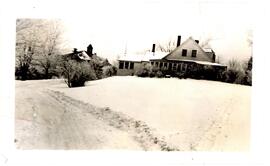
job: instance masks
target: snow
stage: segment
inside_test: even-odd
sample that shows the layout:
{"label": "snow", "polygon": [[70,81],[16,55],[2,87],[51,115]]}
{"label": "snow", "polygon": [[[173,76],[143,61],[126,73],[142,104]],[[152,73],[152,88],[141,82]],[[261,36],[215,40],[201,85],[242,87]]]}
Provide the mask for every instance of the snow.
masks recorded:
{"label": "snow", "polygon": [[[104,108],[108,107],[114,113],[126,115],[144,123],[156,134],[158,138],[162,138],[167,144],[180,150],[227,151],[244,151],[249,149],[250,133],[250,114],[251,92],[251,87],[212,81],[186,79],[166,78],[162,79],[154,78],[140,78],[132,76],[116,76],[100,80],[87,82],[86,87],[76,88],[68,88],[62,80],[35,81],[17,82],[16,89],[24,89],[28,86],[32,88],[44,88],[58,92],[75,100],[90,104],[100,108]],[[100,130],[107,127],[104,124],[99,126]],[[26,92],[23,94],[34,95],[32,91]],[[134,141],[128,141],[135,146],[129,147],[136,147]],[[106,136],[109,133],[101,133]],[[16,104],[23,105],[16,101]]]}
{"label": "snow", "polygon": [[161,51],[155,52],[154,53],[149,51],[148,51],[144,54],[128,54],[120,57],[118,60],[125,61],[143,62],[149,62],[151,60],[159,60],[163,58],[170,53],[166,52],[159,52]]}
{"label": "snow", "polygon": [[196,61],[196,63],[206,65],[220,66],[224,66],[224,67],[227,65],[223,65],[218,63],[213,63],[205,61]]}

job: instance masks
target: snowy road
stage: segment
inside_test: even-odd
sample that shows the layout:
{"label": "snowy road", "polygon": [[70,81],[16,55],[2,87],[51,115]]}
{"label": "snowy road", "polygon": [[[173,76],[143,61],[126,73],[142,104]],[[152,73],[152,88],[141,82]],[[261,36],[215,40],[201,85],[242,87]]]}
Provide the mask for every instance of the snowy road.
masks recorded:
{"label": "snowy road", "polygon": [[18,149],[108,149],[143,150],[173,150],[173,148],[169,146],[161,139],[153,135],[152,131],[146,124],[119,113],[111,111],[109,108],[97,108],[92,105],[82,102],[66,96],[62,93],[45,88],[47,84],[55,83],[52,81],[28,81],[24,82],[16,82],[16,114],[15,127],[16,137],[15,141]]}

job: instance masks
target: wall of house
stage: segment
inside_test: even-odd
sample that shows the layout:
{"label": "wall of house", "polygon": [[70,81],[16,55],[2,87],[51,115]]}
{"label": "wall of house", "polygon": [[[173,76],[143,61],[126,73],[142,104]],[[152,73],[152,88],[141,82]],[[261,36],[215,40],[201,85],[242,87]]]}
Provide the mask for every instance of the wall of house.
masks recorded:
{"label": "wall of house", "polygon": [[[130,75],[134,75],[136,70],[138,70],[141,64],[141,62],[133,62],[134,64],[134,68],[132,69],[131,70],[129,65],[129,68],[127,69],[126,70],[125,65],[123,69],[120,69],[118,65],[117,75],[122,76]],[[127,61],[123,62],[125,63],[129,62]],[[130,64],[130,62],[128,63]],[[120,62],[119,63],[120,65]]]}
{"label": "wall of house", "polygon": [[[183,43],[183,44],[178,47],[167,56],[166,55],[165,59],[170,60],[191,60],[202,61],[213,62],[212,57],[208,56],[201,48],[193,39],[188,39],[188,40]],[[192,54],[192,50],[197,50],[197,52],[196,57],[192,57],[191,54]],[[187,50],[187,56],[182,56],[182,50],[185,49]]]}

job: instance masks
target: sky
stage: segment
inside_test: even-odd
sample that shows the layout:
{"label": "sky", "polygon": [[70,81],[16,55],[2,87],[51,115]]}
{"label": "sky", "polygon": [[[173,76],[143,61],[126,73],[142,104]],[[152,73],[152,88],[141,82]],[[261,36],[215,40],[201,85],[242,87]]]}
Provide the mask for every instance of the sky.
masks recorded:
{"label": "sky", "polygon": [[118,56],[123,55],[126,49],[128,54],[132,54],[151,49],[152,43],[165,43],[170,40],[177,40],[178,35],[182,35],[182,42],[186,39],[191,36],[195,39],[202,41],[210,37],[212,38],[210,44],[216,53],[221,62],[225,62],[230,59],[247,60],[251,55],[252,48],[247,43],[248,34],[252,34],[252,11],[251,4],[246,1],[208,1],[204,0],[182,1],[148,0],[142,1],[98,1],[91,3],[82,4],[75,9],[71,17],[62,18],[65,26],[65,34],[67,38],[70,49],[75,47],[79,49],[85,49],[91,43],[94,48],[94,52],[101,56],[108,58],[109,60],[114,59]]}
{"label": "sky", "polygon": [[7,11],[13,14],[13,19],[22,18],[62,19],[63,23],[63,30],[65,42],[69,50],[76,48],[85,50],[88,45],[92,44],[96,53],[100,56],[113,60],[124,54],[126,49],[128,54],[132,54],[151,49],[153,43],[165,43],[170,40],[176,41],[178,35],[182,35],[182,42],[191,36],[195,39],[202,41],[210,37],[212,38],[210,44],[220,61],[225,62],[231,59],[247,60],[251,55],[252,48],[247,43],[248,33],[252,34],[253,27],[252,23],[254,18],[252,5],[249,1],[241,0],[87,0],[57,1],[49,0],[45,1],[37,0],[28,0],[24,1],[16,1],[15,7],[12,1],[7,8],[12,8],[15,12]]}

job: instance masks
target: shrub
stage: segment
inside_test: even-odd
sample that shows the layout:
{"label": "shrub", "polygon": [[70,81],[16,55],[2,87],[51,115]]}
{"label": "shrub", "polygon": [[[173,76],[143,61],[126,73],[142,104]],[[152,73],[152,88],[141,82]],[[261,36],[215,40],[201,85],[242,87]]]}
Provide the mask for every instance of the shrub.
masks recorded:
{"label": "shrub", "polygon": [[20,80],[28,80],[43,79],[44,77],[44,76],[39,70],[38,71],[36,67],[32,66],[23,66],[19,67],[15,67],[15,79]]}
{"label": "shrub", "polygon": [[94,59],[88,63],[92,64],[91,65],[95,74],[97,79],[102,79],[103,75],[103,68],[102,70],[103,67],[102,62],[101,62],[96,59]]}
{"label": "shrub", "polygon": [[231,83],[242,84],[247,84],[248,80],[245,70],[246,70],[243,64],[242,64],[236,60],[235,59],[231,59],[229,62],[227,71],[225,72],[224,73],[224,78],[225,82]]}
{"label": "shrub", "polygon": [[61,66],[62,74],[65,79],[66,79],[65,81],[69,88],[70,87],[77,87],[84,86],[86,81],[97,79],[95,73],[91,64],[85,61],[81,62],[77,62],[76,60],[67,60],[69,61],[64,61]]}
{"label": "shrub", "polygon": [[104,66],[103,69],[103,77],[108,77],[116,75],[117,71],[117,68],[114,66]]}
{"label": "shrub", "polygon": [[204,70],[203,66],[197,65],[195,66],[193,63],[192,67],[190,67],[188,71],[184,72],[184,71],[179,72],[179,74],[178,75],[183,78],[183,77],[187,77],[195,79],[199,79],[203,78],[203,68]]}
{"label": "shrub", "polygon": [[162,71],[158,70],[160,71],[157,71],[155,76],[159,78],[160,78],[164,77],[164,73],[163,75]]}
{"label": "shrub", "polygon": [[251,56],[248,61],[245,73],[245,78],[244,76],[243,84],[248,85],[250,85],[251,87],[252,83],[252,66],[253,60],[252,56]]}
{"label": "shrub", "polygon": [[135,75],[139,76],[140,77],[146,77],[150,76],[150,74],[152,71],[152,66],[149,64],[141,64],[137,70],[135,71]]}
{"label": "shrub", "polygon": [[182,79],[182,78],[186,79],[187,77],[187,72],[183,71],[178,72],[176,73],[176,77]]}
{"label": "shrub", "polygon": [[215,68],[212,66],[204,66],[202,71],[202,75],[204,79],[211,80],[216,80],[217,76],[217,72]]}

